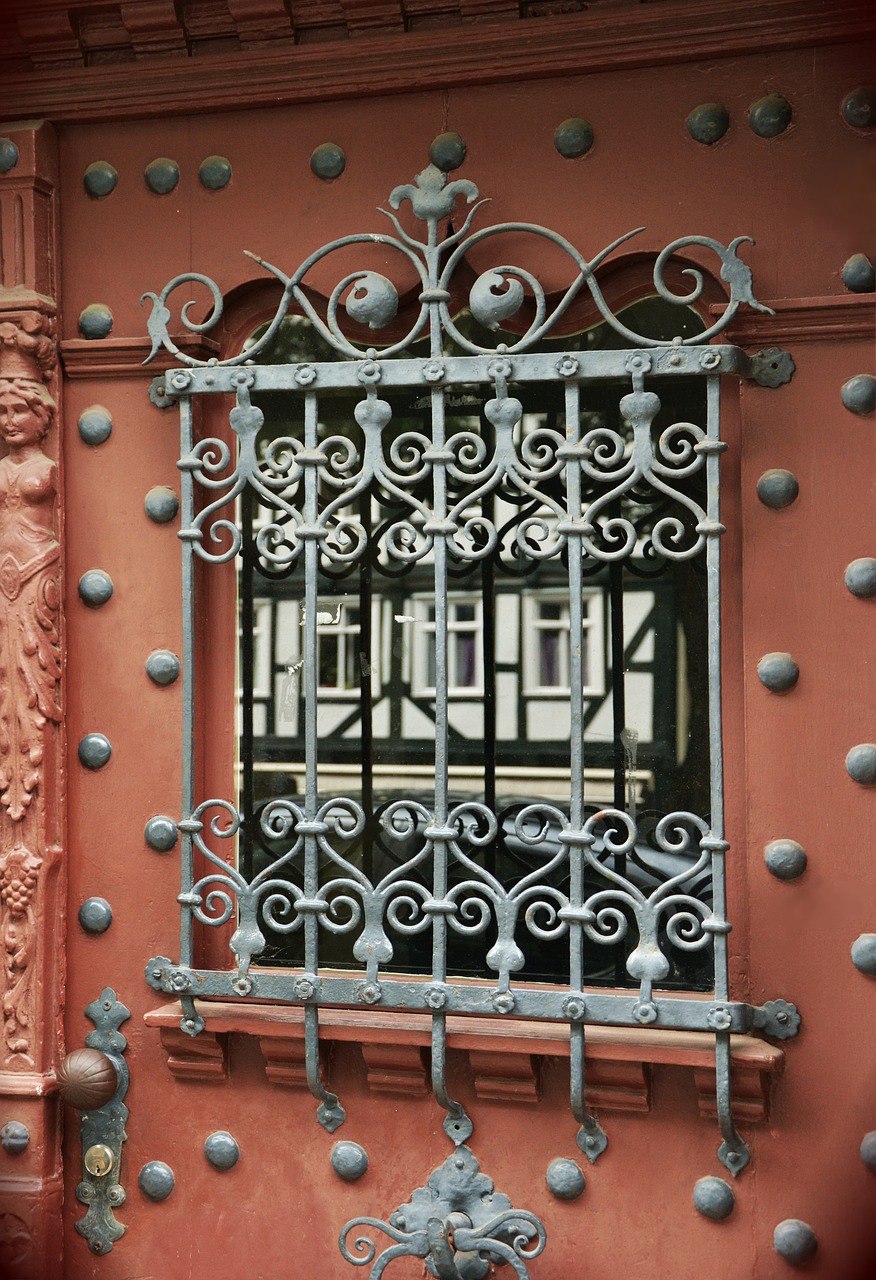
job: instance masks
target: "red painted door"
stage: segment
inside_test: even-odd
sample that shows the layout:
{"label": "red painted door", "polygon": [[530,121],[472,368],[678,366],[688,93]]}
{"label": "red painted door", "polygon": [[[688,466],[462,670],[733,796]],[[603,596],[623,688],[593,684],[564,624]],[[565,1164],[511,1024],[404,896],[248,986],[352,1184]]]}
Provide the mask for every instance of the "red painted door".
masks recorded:
{"label": "red painted door", "polygon": [[[3,475],[3,660],[9,676],[2,804],[6,979],[2,1122],[28,1128],[30,1143],[4,1142],[2,1242],[10,1275],[168,1279],[356,1275],[337,1245],[344,1223],[363,1216],[387,1221],[453,1152],[432,1087],[430,1015],[393,999],[333,998],[320,1007],[319,1077],[347,1114],[335,1133],[319,1125],[305,1045],[308,995],[272,1000],[256,955],[254,994],[228,948],[232,929],[193,929],[193,967],[242,984],[194,1008],[146,984],[152,958],[180,959],[180,861],[186,751],[192,746],[200,798],[237,786],[235,575],[226,565],[198,571],[193,649],[185,650],[182,580],[179,413],[147,395],[169,356],[142,367],[151,346],[140,296],[189,271],[210,275],[225,301],[225,320],[182,346],[195,360],[228,360],[275,311],[279,289],[243,249],[289,273],[332,238],[386,230],[389,193],[423,171],[435,136],[452,129],[468,146],[464,165],[450,173],[492,200],[476,222],[549,226],[589,258],[637,225],[648,228],[597,274],[613,312],[652,293],[655,256],[680,236],[755,237],[739,250],[770,313],[742,307],[719,342],[792,354],[794,377],[773,388],[727,374],[721,395],[723,523],[722,641],[730,1007],[792,1000],[804,1018],[795,1040],[740,1026],[729,1039],[735,1119],[752,1159],[737,1179],[716,1159],[715,1033],[661,1015],[659,976],[654,1019],[584,1018],[587,1114],[596,1114],[609,1146],[591,1166],[569,1104],[571,1014],[526,1018],[526,982],[510,984],[517,1004],[446,1017],[446,1087],[475,1123],[468,1145],[498,1194],[545,1225],[547,1245],[518,1275],[784,1276],[796,1264],[833,1280],[863,1280],[872,1273],[872,1144],[864,1161],[858,1147],[873,1126],[871,996],[873,750],[871,667],[873,293],[843,284],[843,263],[869,249],[859,174],[872,134],[842,117],[843,98],[868,76],[865,54],[825,48],[560,78],[269,109],[9,129],[19,158],[2,178],[35,228],[47,207],[60,214],[54,276],[45,265],[50,233],[24,235],[20,277],[5,278],[0,430],[10,450]],[[412,587],[391,606],[322,584],[314,643],[326,713],[318,740],[348,736],[331,763],[340,778],[356,766],[361,720],[338,730],[350,684],[380,704],[379,676],[356,665],[364,625],[392,663],[392,622],[414,618],[425,640],[398,657],[409,709],[434,701],[434,592]],[[555,583],[544,578],[518,607],[517,638],[493,650],[529,697],[501,785],[518,800],[570,728],[539,729],[564,683],[564,636],[575,636]],[[63,1107],[63,1247],[51,1230],[61,1198],[54,1160],[61,1011],[65,1053],[91,1042],[126,1063],[125,1143],[98,1107],[81,1130],[79,1109]],[[488,598],[450,584],[447,617],[451,740],[489,740],[482,719],[465,728]],[[673,682],[692,636],[680,620],[631,648],[638,589],[621,636],[630,707],[644,679],[654,700],[671,646]],[[386,1276],[503,1274],[503,1250],[466,1249],[419,1226],[428,1244],[388,1263]],[[585,688],[608,697],[610,592],[583,584]],[[248,658],[267,711],[252,710],[257,739],[304,649],[258,651]],[[695,310],[707,328],[746,277],[688,249],[710,274]],[[568,282],[568,258],[538,236],[524,263],[555,304]],[[592,126],[593,145],[575,159],[557,151],[556,126],[584,115]],[[643,764],[621,756],[625,805],[656,769],[640,709]],[[195,415],[195,436],[233,437],[216,397]],[[621,964],[617,986],[582,983],[586,999],[642,997]],[[320,261],[306,281],[317,311],[341,276]],[[185,655],[197,659],[197,721],[185,734]],[[419,306],[414,280],[401,272],[400,326]],[[474,246],[468,279],[509,262]],[[481,761],[452,754],[451,793]],[[676,686],[670,745],[678,764],[684,732]],[[581,333],[601,320],[589,302],[565,327]],[[251,629],[278,625],[256,590]],[[597,794],[603,759],[596,744],[584,763]],[[65,948],[54,948],[62,885],[66,899]],[[323,163],[346,161],[330,180],[310,166],[315,147]],[[308,780],[287,768],[282,803]],[[469,189],[462,188],[449,232],[460,228]],[[103,1177],[124,1189],[104,1211]],[[712,999],[693,979],[678,998]],[[389,765],[368,784],[390,795]],[[681,294],[690,278],[668,274],[669,287]],[[300,611],[283,625],[307,630]]]}

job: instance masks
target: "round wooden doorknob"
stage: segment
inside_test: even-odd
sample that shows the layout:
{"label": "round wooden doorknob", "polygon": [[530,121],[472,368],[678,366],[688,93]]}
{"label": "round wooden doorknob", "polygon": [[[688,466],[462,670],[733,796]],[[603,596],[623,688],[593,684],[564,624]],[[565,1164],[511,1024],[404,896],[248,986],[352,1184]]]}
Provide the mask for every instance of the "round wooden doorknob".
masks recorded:
{"label": "round wooden doorknob", "polygon": [[109,1057],[99,1049],[85,1048],[72,1051],[60,1065],[57,1075],[59,1090],[64,1101],[83,1110],[92,1110],[101,1107],[113,1097],[120,1085],[115,1066]]}

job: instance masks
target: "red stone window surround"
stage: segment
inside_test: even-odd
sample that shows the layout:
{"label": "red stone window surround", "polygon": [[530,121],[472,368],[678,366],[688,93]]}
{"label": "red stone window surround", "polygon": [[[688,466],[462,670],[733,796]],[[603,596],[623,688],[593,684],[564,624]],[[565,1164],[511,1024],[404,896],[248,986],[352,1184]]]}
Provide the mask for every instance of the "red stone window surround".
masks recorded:
{"label": "red stone window surround", "polygon": [[[275,1005],[195,1001],[208,1025],[195,1039],[180,1031],[181,1004],[169,1003],[145,1013],[145,1024],[158,1030],[171,1073],[180,1081],[220,1081],[228,1078],[228,1040],[231,1035],[253,1036],[259,1041],[268,1080],[278,1086],[306,1089],[303,1008]],[[586,1029],[587,1104],[598,1111],[649,1112],[652,1067],[666,1066],[692,1074],[701,1117],[715,1118],[714,1037],[707,1033],[632,1027],[591,1026]],[[544,1060],[569,1058],[569,1033],[566,1024],[463,1016],[447,1016],[447,1048],[466,1053],[478,1099],[524,1104],[538,1102]],[[319,1011],[321,1044],[352,1043],[360,1046],[368,1088],[374,1092],[423,1097],[429,1091],[428,1051],[431,1037],[428,1015],[325,1007]],[[738,1121],[755,1122],[768,1118],[770,1084],[784,1069],[784,1050],[752,1035],[731,1036],[734,1115]]]}

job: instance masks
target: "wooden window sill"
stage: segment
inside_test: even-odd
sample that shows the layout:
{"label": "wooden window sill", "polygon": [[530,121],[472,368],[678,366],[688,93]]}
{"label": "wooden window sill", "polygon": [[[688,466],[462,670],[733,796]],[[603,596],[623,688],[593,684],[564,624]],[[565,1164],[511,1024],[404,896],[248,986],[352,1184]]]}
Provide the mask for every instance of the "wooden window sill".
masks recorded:
{"label": "wooden window sill", "polygon": [[[306,1088],[303,1009],[299,1007],[213,1002],[195,1002],[207,1023],[205,1031],[193,1039],[179,1029],[182,1007],[177,1001],[146,1012],[144,1022],[159,1031],[171,1072],[181,1081],[222,1081],[228,1077],[228,1036],[243,1035],[258,1038],[268,1079],[277,1086]],[[645,1112],[650,1111],[652,1067],[666,1066],[692,1072],[701,1116],[715,1119],[714,1038],[707,1033],[647,1028],[586,1026],[587,1104],[599,1110]],[[539,1101],[542,1060],[569,1057],[569,1033],[566,1024],[459,1016],[447,1016],[447,1048],[467,1054],[477,1095],[480,1099],[527,1104]],[[428,1015],[338,1008],[320,1008],[320,1044],[351,1043],[358,1045],[364,1061],[368,1086],[372,1092],[423,1097],[429,1090],[428,1053],[431,1038]],[[768,1115],[770,1083],[784,1070],[784,1050],[752,1035],[731,1036],[734,1116],[740,1121],[764,1121]]]}

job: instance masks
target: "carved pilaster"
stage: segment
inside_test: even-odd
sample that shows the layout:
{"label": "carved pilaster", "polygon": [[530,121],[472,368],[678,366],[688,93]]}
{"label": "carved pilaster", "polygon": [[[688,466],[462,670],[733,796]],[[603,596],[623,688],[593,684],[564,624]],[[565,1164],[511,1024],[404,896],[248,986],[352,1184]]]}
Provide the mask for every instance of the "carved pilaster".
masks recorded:
{"label": "carved pilaster", "polygon": [[64,915],[60,601],[57,348],[55,330],[55,138],[49,126],[11,131],[19,159],[0,179],[0,260],[3,264],[0,292],[0,1125],[13,1119],[27,1126],[31,1140],[21,1155],[0,1154],[0,1223],[15,1236],[3,1256],[11,1277],[61,1274],[59,1207],[62,1187],[55,1068],[62,1052],[60,1017],[64,964]]}

